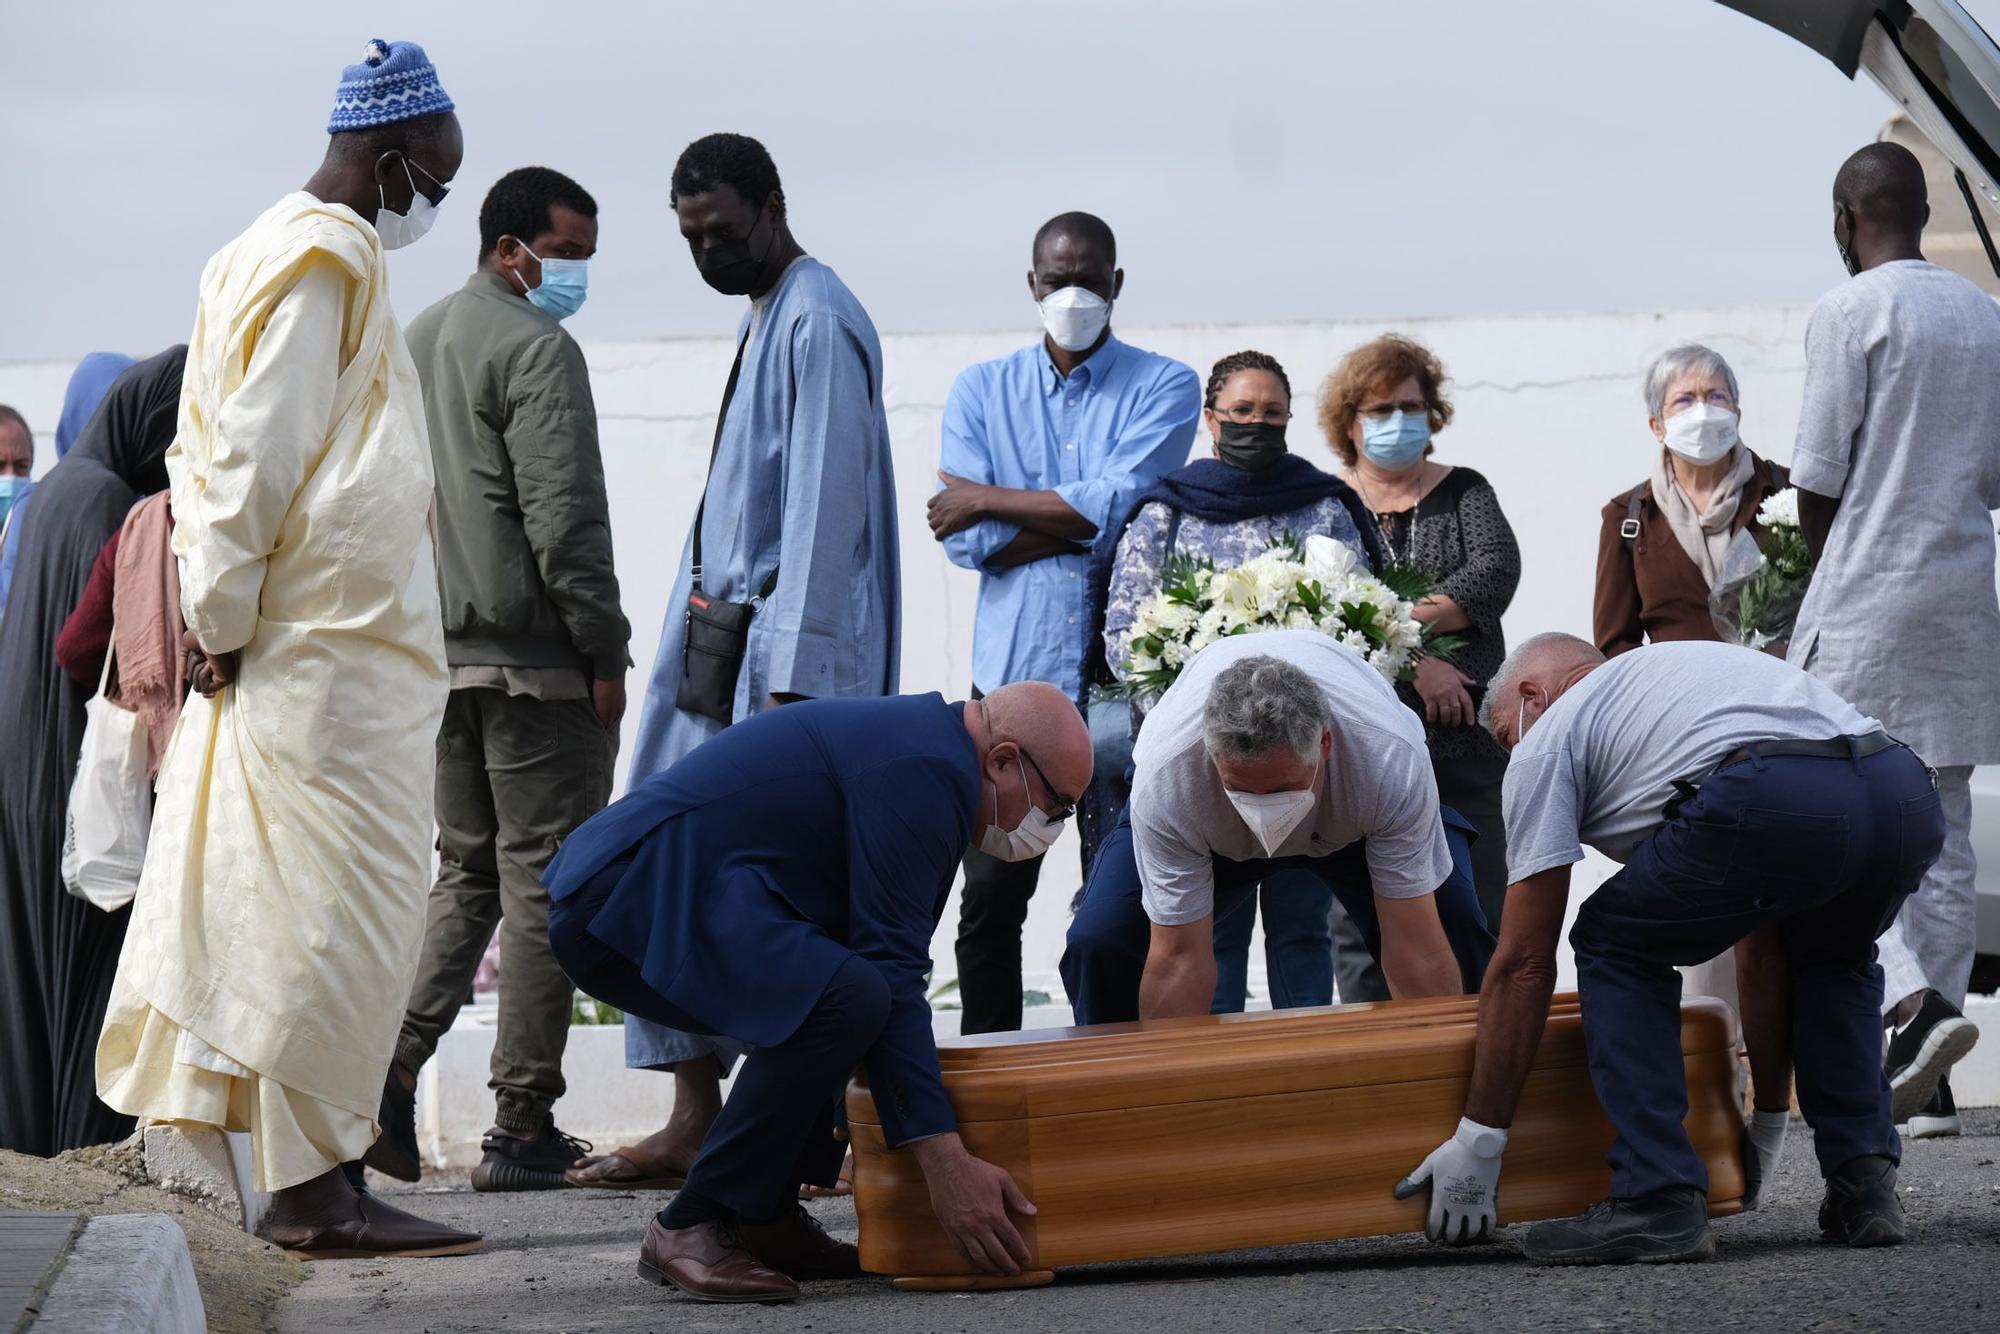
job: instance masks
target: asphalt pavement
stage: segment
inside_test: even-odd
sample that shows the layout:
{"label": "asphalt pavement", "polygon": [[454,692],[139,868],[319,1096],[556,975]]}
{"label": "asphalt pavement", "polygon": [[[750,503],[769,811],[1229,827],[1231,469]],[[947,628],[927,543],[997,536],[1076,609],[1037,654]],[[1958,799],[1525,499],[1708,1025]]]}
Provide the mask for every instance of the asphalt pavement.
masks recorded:
{"label": "asphalt pavement", "polygon": [[[1547,1270],[1523,1263],[1511,1245],[1446,1253],[1411,1235],[1069,1270],[1040,1290],[948,1295],[896,1293],[885,1279],[807,1285],[803,1300],[779,1307],[703,1305],[638,1280],[633,1271],[645,1220],[667,1197],[581,1190],[505,1195],[475,1195],[463,1183],[381,1187],[399,1206],[487,1234],[487,1249],[476,1256],[432,1260],[318,1262],[280,1310],[279,1329],[299,1332],[362,1328],[452,1334],[474,1331],[820,1330],[921,1331],[1286,1330],[1349,1331],[1751,1330],[1989,1332],[2000,1325],[2000,1110],[1967,1111],[1966,1137],[1909,1145],[1901,1180],[1912,1229],[1910,1244],[1892,1250],[1852,1251],[1820,1243],[1815,1218],[1822,1188],[1804,1124],[1795,1120],[1773,1199],[1763,1211],[1718,1221],[1719,1257],[1706,1265]],[[824,1201],[812,1206],[835,1234],[853,1237],[856,1219],[847,1201]]]}

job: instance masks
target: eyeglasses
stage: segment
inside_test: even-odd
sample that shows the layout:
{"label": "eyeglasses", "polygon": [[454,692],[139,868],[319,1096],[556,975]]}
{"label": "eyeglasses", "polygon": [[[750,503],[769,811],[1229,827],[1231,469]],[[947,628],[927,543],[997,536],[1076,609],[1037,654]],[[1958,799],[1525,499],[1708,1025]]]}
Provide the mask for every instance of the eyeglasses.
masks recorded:
{"label": "eyeglasses", "polygon": [[430,201],[434,207],[440,205],[449,194],[451,188],[449,184],[441,180],[406,154],[404,158],[406,165],[425,175],[432,183],[438,186],[438,194]]}
{"label": "eyeglasses", "polygon": [[1038,765],[1028,753],[1016,743],[1021,757],[1034,772],[1047,793],[1064,808],[1049,817],[1057,822],[1066,821],[1075,815],[1076,807],[1076,800],[1054,788]]}
{"label": "eyeglasses", "polygon": [[1705,397],[1699,398],[1693,392],[1684,392],[1675,396],[1664,405],[1669,412],[1676,412],[1695,405],[1698,401],[1724,409],[1733,410],[1735,406],[1733,399],[1726,390],[1716,389],[1710,391]]}
{"label": "eyeglasses", "polygon": [[1428,412],[1428,404],[1422,400],[1417,400],[1386,401],[1364,406],[1359,410],[1362,416],[1375,421],[1385,421],[1400,410],[1406,417]]}
{"label": "eyeglasses", "polygon": [[1288,409],[1270,408],[1260,411],[1249,404],[1238,404],[1227,408],[1211,406],[1210,411],[1216,415],[1234,423],[1245,424],[1256,422],[1272,425],[1285,425],[1292,419],[1292,414]]}

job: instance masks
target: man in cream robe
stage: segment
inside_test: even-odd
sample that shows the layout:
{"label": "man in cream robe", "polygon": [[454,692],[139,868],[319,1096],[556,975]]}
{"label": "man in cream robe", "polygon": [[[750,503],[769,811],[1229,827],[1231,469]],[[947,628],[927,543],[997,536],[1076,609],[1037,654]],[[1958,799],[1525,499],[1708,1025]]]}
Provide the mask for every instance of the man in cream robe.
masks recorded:
{"label": "man in cream robe", "polygon": [[[191,697],[163,762],[151,844],[98,1050],[98,1082],[106,1103],[143,1118],[251,1132],[255,1187],[276,1193],[265,1227],[272,1239],[306,1257],[443,1253],[477,1247],[478,1237],[437,1227],[355,1193],[340,1165],[360,1159],[376,1136],[375,1114],[421,942],[432,845],[434,746],[448,688],[430,521],[432,476],[420,382],[389,305],[384,250],[418,235],[463,155],[457,121],[419,47],[375,43],[369,63],[349,68],[325,164],[304,189],[284,197],[208,263],[190,344],[176,442],[168,454],[189,647],[199,651]],[[428,109],[341,128],[343,110],[370,103],[370,83],[391,80],[397,92],[380,110]]]}

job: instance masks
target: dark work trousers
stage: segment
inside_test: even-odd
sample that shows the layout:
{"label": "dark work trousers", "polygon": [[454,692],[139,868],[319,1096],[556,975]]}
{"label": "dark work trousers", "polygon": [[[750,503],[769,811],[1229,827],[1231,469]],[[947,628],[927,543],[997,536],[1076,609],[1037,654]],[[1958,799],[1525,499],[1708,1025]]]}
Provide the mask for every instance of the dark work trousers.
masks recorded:
{"label": "dark work trousers", "polygon": [[[686,1190],[752,1223],[770,1221],[795,1207],[800,1184],[833,1186],[847,1151],[835,1136],[849,1079],[879,1039],[891,1011],[888,986],[879,969],[857,955],[847,959],[829,980],[815,1008],[784,1042],[749,1050],[687,1176]],[[635,965],[590,934],[588,926],[627,867],[630,858],[614,861],[577,892],[552,906],[549,931],[553,951],[564,970],[592,995],[653,1022],[685,1032],[724,1037],[658,995],[643,979]]]}
{"label": "dark work trousers", "polygon": [[[1045,857],[1010,863],[980,851],[976,844],[966,853],[955,947],[961,1007],[961,1033],[1017,1032],[1022,1026],[1023,998],[1022,929]],[[976,818],[975,828],[983,832],[990,810]],[[970,696],[977,701],[985,693],[974,685]]]}
{"label": "dark work trousers", "polygon": [[[1060,971],[1078,1024],[1131,1021],[1137,1018],[1140,985],[1150,944],[1150,925],[1144,909],[1128,809],[1103,843],[1069,931]],[[1214,856],[1215,912],[1226,918],[1257,885],[1276,872],[1301,868],[1322,881],[1358,923],[1371,954],[1379,953],[1380,934],[1363,841],[1322,857],[1303,856],[1239,861]],[[1457,817],[1446,811],[1443,823],[1453,862],[1452,872],[1436,892],[1437,909],[1448,942],[1458,961],[1465,991],[1476,992],[1495,943],[1480,911],[1472,879],[1469,843]]]}
{"label": "dark work trousers", "polygon": [[1943,847],[1946,820],[1929,772],[1908,749],[1894,747],[1861,759],[1785,756],[1750,759],[1718,770],[1583,904],[1571,933],[1590,1068],[1598,1098],[1618,1134],[1608,1155],[1614,1197],[1632,1197],[1679,1184],[1707,1190],[1706,1171],[1683,1126],[1688,1101],[1680,1039],[1680,978],[1674,967],[1710,960],[1760,928],[1777,925],[1791,972],[1792,1041],[1799,1104],[1811,1127],[1823,1175],[1862,1155],[1900,1156],[1882,1060],[1882,977],[1873,945]]}
{"label": "dark work trousers", "polygon": [[[1506,756],[1494,750],[1457,758],[1432,758],[1441,804],[1455,811],[1477,834],[1472,843],[1472,867],[1477,894],[1490,929],[1498,936],[1507,885],[1506,838],[1501,802]],[[1331,905],[1330,924],[1338,997],[1342,1003],[1389,1000],[1389,991],[1374,956],[1367,950],[1361,933],[1337,901]]]}
{"label": "dark work trousers", "polygon": [[[955,948],[964,1034],[1018,1031],[1022,1026],[1023,1006],[1022,930],[1045,856],[1011,863],[982,852],[975,845],[966,852]],[[984,814],[974,822],[982,831],[988,818]]]}
{"label": "dark work trousers", "polygon": [[1333,899],[1326,881],[1303,868],[1275,871],[1228,913],[1217,916],[1212,932],[1217,969],[1217,987],[1212,1013],[1239,1013],[1245,1009],[1248,992],[1248,957],[1253,925],[1262,912],[1269,998],[1273,1010],[1329,1005],[1334,987],[1332,944],[1329,929],[1329,905]]}
{"label": "dark work trousers", "polygon": [[436,800],[440,858],[438,877],[429,895],[424,940],[396,1050],[396,1062],[414,1073],[426,1063],[456,1019],[497,925],[501,935],[498,1022],[489,1075],[500,1129],[539,1132],[565,1088],[562,1064],[576,990],[551,955],[548,942],[548,895],[540,879],[561,840],[609,800],[617,737],[599,721],[589,698],[547,701],[487,687],[452,690],[439,733]]}

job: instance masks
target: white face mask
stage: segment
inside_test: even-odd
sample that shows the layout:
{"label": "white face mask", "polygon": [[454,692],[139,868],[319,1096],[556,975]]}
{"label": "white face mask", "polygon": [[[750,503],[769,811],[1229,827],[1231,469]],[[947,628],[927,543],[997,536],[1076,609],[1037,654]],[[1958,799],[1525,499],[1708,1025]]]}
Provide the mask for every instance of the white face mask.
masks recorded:
{"label": "white face mask", "polygon": [[412,198],[407,214],[400,214],[387,209],[385,193],[378,182],[378,195],[383,200],[374,225],[384,250],[400,249],[422,238],[432,228],[438,207],[416,186],[406,158],[403,164],[410,182]]}
{"label": "white face mask", "polygon": [[1312,812],[1316,804],[1317,771],[1307,789],[1261,794],[1255,794],[1226,789],[1226,795],[1237,812],[1259,841],[1267,856],[1275,856],[1287,838]]}
{"label": "white face mask", "polygon": [[1108,325],[1112,304],[1085,288],[1072,286],[1058,290],[1038,303],[1044,327],[1052,341],[1066,351],[1079,352],[1091,346]]}
{"label": "white face mask", "polygon": [[1665,421],[1665,444],[1671,451],[1696,464],[1712,463],[1722,458],[1738,443],[1738,420],[1734,411],[1704,402],[1685,409]]}
{"label": "white face mask", "polygon": [[[1034,804],[1027,788],[1025,768],[1017,764],[1028,805],[1027,812],[1015,830],[1004,830],[990,823],[983,829],[979,842],[979,850],[1002,861],[1021,862],[1043,855],[1060,835],[1065,822],[1051,817]],[[996,821],[998,817],[997,790],[994,804]]]}

